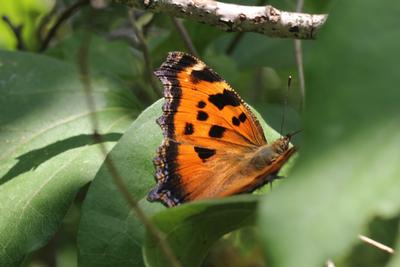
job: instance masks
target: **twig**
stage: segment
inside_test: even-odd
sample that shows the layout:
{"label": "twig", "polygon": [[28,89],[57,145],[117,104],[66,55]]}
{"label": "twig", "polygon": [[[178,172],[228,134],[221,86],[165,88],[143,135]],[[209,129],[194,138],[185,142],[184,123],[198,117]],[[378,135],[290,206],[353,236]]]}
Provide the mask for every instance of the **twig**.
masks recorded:
{"label": "twig", "polygon": [[128,43],[134,48],[138,50],[140,49],[139,45],[137,42],[136,34],[133,31],[131,26],[126,26],[124,25],[114,30],[109,32],[106,36],[107,39],[112,41],[115,40],[122,40]]}
{"label": "twig", "polygon": [[226,53],[227,55],[231,55],[233,52],[235,48],[236,48],[240,41],[243,37],[245,33],[246,32],[240,32],[236,34],[228,46],[227,50],[226,48]]}
{"label": "twig", "polygon": [[52,18],[55,14],[58,8],[58,2],[56,1],[53,7],[48,13],[44,15],[40,21],[36,31],[37,38],[40,43],[44,42],[43,41],[43,35],[42,37],[45,28],[51,20]]}
{"label": "twig", "polygon": [[332,260],[327,260],[325,266],[328,267],[335,267],[335,265]]}
{"label": "twig", "polygon": [[301,12],[303,8],[304,4],[304,0],[297,0],[296,7],[296,12]]}
{"label": "twig", "polygon": [[17,47],[15,47],[19,50],[26,50],[26,47],[22,37],[23,24],[17,26],[12,23],[8,16],[3,15],[2,18],[3,21],[7,24],[14,34],[16,38],[17,42]]}
{"label": "twig", "polygon": [[138,27],[134,16],[134,11],[135,10],[131,9],[128,12],[128,16],[131,26],[135,33],[139,43],[139,46],[142,52],[144,58],[145,74],[152,88],[154,93],[159,97],[163,94],[160,88],[154,78],[153,72],[152,61],[151,63],[150,52],[149,54],[147,43],[144,36],[142,32]]}
{"label": "twig", "polygon": [[314,39],[318,30],[325,22],[327,15],[315,15],[302,13],[288,12],[279,10],[270,5],[262,6],[248,6],[205,0],[151,0],[114,0],[117,2],[148,11],[163,13],[175,17],[187,18],[193,20],[216,26],[226,31],[249,32],[256,32],[270,36],[277,37],[284,37],[304,39]]}
{"label": "twig", "polygon": [[[301,40],[295,38],[294,42],[295,56],[298,74],[301,98],[301,109],[303,109],[305,105],[305,86],[304,69],[303,62],[302,45]],[[304,1],[305,0],[297,0],[297,2],[296,11],[299,12],[303,9]]]}
{"label": "twig", "polygon": [[383,244],[379,242],[367,237],[363,235],[360,235],[358,236],[360,240],[370,245],[386,252],[392,254],[394,253],[394,249]]}
{"label": "twig", "polygon": [[193,55],[197,57],[199,57],[199,55],[190,37],[190,36],[185,27],[180,19],[173,17],[171,17],[173,23],[178,32],[182,38],[189,52]]}
{"label": "twig", "polygon": [[62,24],[66,20],[82,7],[91,3],[90,2],[89,0],[79,0],[64,10],[49,31],[45,37],[39,49],[39,52],[42,52],[47,49],[48,46],[53,37],[56,35],[57,31]]}
{"label": "twig", "polygon": [[[90,120],[92,125],[95,140],[99,145],[101,151],[105,158],[105,164],[113,179],[118,189],[121,193],[132,209],[136,214],[138,218],[144,225],[148,231],[159,243],[162,252],[172,267],[181,267],[180,263],[178,262],[165,238],[163,233],[152,223],[139,206],[137,201],[128,190],[123,178],[117,169],[110,156],[107,156],[108,153],[101,136],[98,132],[99,126],[98,119],[95,112],[91,112]],[[84,89],[88,107],[91,111],[95,111],[96,107],[91,86],[90,73],[88,59],[90,39],[90,35],[86,34],[83,39],[81,46],[78,52],[78,65],[81,75],[81,79]]]}
{"label": "twig", "polygon": [[[226,50],[226,54],[229,55],[231,55],[237,46],[244,36],[244,32],[237,32],[235,36],[231,41]],[[259,6],[265,5],[268,1],[269,0],[260,0],[258,1],[257,1],[256,5]]]}
{"label": "twig", "polygon": [[302,45],[301,40],[294,40],[294,45],[296,62],[298,74],[299,83],[301,98],[301,109],[303,109],[305,105],[306,100],[305,97],[305,86],[304,69],[302,51]]}
{"label": "twig", "polygon": [[96,9],[103,9],[107,7],[110,3],[110,1],[106,0],[90,0],[91,4],[92,7]]}
{"label": "twig", "polygon": [[[394,253],[394,249],[383,244],[377,241],[360,234],[358,237],[360,240],[370,245],[386,252],[392,254]],[[334,263],[330,260],[327,260],[325,266],[328,267],[335,267]]]}

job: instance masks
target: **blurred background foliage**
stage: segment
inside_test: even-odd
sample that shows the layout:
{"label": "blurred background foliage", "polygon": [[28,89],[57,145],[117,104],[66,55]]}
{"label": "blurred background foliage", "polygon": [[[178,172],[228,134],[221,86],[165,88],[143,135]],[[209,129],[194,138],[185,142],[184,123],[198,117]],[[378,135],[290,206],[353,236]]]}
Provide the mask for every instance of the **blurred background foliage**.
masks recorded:
{"label": "blurred background foliage", "polygon": [[[158,90],[151,86],[139,41],[129,21],[127,7],[107,2],[105,8],[93,9],[89,4],[82,5],[78,12],[69,18],[62,24],[46,49],[40,51],[43,40],[62,12],[77,2],[72,0],[0,0],[0,12],[3,19],[0,24],[0,49],[13,51],[18,48],[33,53],[42,53],[50,57],[72,64],[76,63],[76,54],[87,31],[91,31],[90,64],[91,72],[115,82],[115,86],[124,88],[129,96],[125,99],[118,99],[119,105],[135,111],[136,115],[161,97]],[[246,101],[256,108],[269,125],[276,129],[280,128],[282,105],[285,101],[287,93],[286,85],[289,74],[294,77],[288,96],[288,103],[284,133],[301,129],[300,119],[303,102],[299,89],[293,45],[293,40],[272,38],[252,33],[239,34],[222,32],[216,28],[190,21],[183,21],[201,58],[230,83]],[[54,237],[42,248],[32,253],[25,259],[23,266],[31,267],[48,266],[77,266],[77,256],[76,239],[81,206],[88,187],[84,187],[78,194]],[[267,266],[264,260],[257,230],[250,226],[226,235],[213,246],[202,266],[207,267],[228,266],[237,267],[258,267]],[[151,69],[160,65],[168,51],[187,51],[183,40],[168,16],[135,11],[135,23],[144,36],[151,60]],[[384,266],[390,257],[386,253],[358,242],[349,254],[340,259],[336,266],[362,266],[367,267]],[[390,246],[394,246],[398,223],[398,218],[388,219],[375,218],[369,225],[369,232],[376,239]],[[229,2],[251,5],[271,4],[283,10],[294,10],[297,2],[293,0],[280,1],[276,0],[266,1],[233,1]],[[330,1],[307,1],[303,11],[317,13],[327,12]],[[21,28],[22,48],[11,28],[10,23],[16,28]],[[312,53],[312,47],[305,44],[304,57],[307,62],[307,54]],[[298,144],[300,136],[293,141]],[[31,62],[33,69],[37,62]]]}
{"label": "blurred background foliage", "polygon": [[[29,0],[13,1],[1,0],[0,3],[2,16],[7,16],[14,25],[23,25],[22,34],[23,40],[29,50],[34,50],[38,45],[38,40],[36,35],[38,26],[40,22],[40,20],[48,14],[55,5],[55,1],[51,0],[46,0],[42,1],[36,0]],[[8,25],[3,22],[0,25],[0,47],[8,49],[14,49],[17,45],[17,41],[14,34]]]}

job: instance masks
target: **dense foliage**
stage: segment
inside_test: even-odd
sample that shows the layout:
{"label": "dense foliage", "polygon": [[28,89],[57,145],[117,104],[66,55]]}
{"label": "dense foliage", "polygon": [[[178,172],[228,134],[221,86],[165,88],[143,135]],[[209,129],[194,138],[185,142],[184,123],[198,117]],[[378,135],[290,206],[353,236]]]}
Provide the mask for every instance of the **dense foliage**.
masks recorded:
{"label": "dense foliage", "polygon": [[[258,113],[268,139],[275,139],[280,126],[282,106],[285,101],[287,76],[292,73],[293,81],[289,94],[284,133],[303,129],[293,142],[300,147],[298,155],[284,171],[286,178],[254,193],[217,200],[194,202],[168,210],[160,204],[146,202],[145,195],[154,184],[152,159],[162,138],[161,131],[155,120],[161,113],[160,86],[148,72],[163,61],[168,51],[186,51],[185,44],[168,16],[135,10],[134,21],[128,20],[128,7],[112,3],[101,9],[94,9],[88,4],[66,20],[43,52],[38,52],[46,34],[56,19],[73,1],[43,1],[25,0],[2,3],[1,15],[6,16],[15,26],[22,25],[23,51],[18,51],[16,37],[5,22],[0,23],[0,167],[0,266],[90,266],[168,266],[156,240],[150,235],[117,188],[99,148],[101,142],[108,151],[108,155],[123,178],[130,193],[138,200],[140,206],[162,232],[183,266],[322,266],[329,258],[338,266],[400,266],[400,258],[362,243],[357,236],[363,233],[399,251],[400,178],[400,91],[398,87],[398,17],[400,6],[396,1],[332,1],[329,7],[316,1],[306,1],[305,12],[329,12],[329,19],[316,40],[303,42],[306,90],[305,103],[300,92],[294,55],[293,40],[272,38],[252,33],[239,34],[222,32],[210,26],[188,21],[184,24],[201,58],[229,82]],[[95,108],[87,106],[85,86],[81,78],[82,50],[88,44],[87,57],[90,81]],[[282,10],[294,10],[296,1],[267,1]],[[131,22],[146,39],[142,44],[132,29]],[[144,64],[143,45],[147,48],[151,64]],[[93,113],[98,121],[97,131],[101,138],[93,134]],[[45,26],[41,26],[48,14],[52,15]],[[261,4],[256,1],[243,1],[247,4]]]}

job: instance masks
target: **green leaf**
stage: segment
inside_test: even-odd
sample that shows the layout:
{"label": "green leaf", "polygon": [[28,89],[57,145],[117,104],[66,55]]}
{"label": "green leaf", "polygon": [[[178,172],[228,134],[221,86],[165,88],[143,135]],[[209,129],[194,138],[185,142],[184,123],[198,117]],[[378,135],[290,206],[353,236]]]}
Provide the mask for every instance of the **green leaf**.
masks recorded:
{"label": "green leaf", "polygon": [[[290,178],[271,194],[265,197],[260,207],[259,225],[262,229],[266,253],[271,266],[322,266],[325,261],[345,254],[357,240],[358,234],[363,233],[365,227],[372,217],[377,215],[387,217],[398,214],[400,201],[400,168],[398,163],[400,158],[400,91],[397,87],[398,81],[398,59],[395,55],[398,50],[399,37],[397,24],[400,7],[396,1],[368,2],[358,1],[338,1],[330,14],[326,25],[318,40],[312,46],[312,59],[306,67],[307,73],[306,79],[308,87],[304,131],[305,140],[301,147],[300,156]],[[379,25],[376,20],[370,18],[379,18]]]}
{"label": "green leaf", "polygon": [[[91,185],[83,206],[78,236],[79,258],[79,266],[143,266],[141,247],[144,235],[144,230],[141,223],[132,212],[116,186],[105,165],[103,165]],[[163,100],[159,100],[143,112],[125,133],[109,155],[123,178],[129,190],[136,199],[140,200],[146,196],[151,187],[155,185],[153,164],[152,159],[155,155],[155,151],[161,142],[162,138],[161,130],[154,120],[161,115],[161,108]],[[150,204],[144,199],[141,204],[146,213],[151,213],[164,207],[160,204]]]}
{"label": "green leaf", "polygon": [[[153,221],[160,230],[165,233],[166,239],[175,253],[182,266],[189,267],[200,266],[206,254],[211,246],[223,235],[239,228],[253,224],[255,217],[255,211],[257,204],[257,197],[253,195],[238,196],[215,200],[200,201],[187,204],[160,212],[153,217]],[[147,233],[144,251],[144,255],[147,266],[169,266],[168,262],[160,250],[160,247],[157,241]]]}
{"label": "green leaf", "polygon": [[[115,186],[114,182],[108,171],[106,166],[102,166],[91,185],[82,209],[82,216],[78,234],[79,266],[143,266],[142,253],[142,245],[144,241],[144,231],[142,223],[135,216]],[[145,198],[149,190],[155,185],[154,174],[154,168],[152,162],[156,150],[162,140],[161,128],[155,122],[162,112],[161,108],[164,100],[159,100],[143,112],[131,126],[109,154],[123,178],[129,190],[135,198],[139,200],[144,211],[150,216],[159,211],[166,209],[159,203],[148,203]],[[211,232],[203,232],[204,236],[209,234],[210,242],[206,245],[198,242],[199,255],[197,261],[201,260],[211,243],[220,237],[222,232],[228,232],[233,229],[221,224],[218,231],[214,231],[212,225],[224,220],[223,213],[229,213],[231,209],[245,209],[244,213],[249,214],[254,211],[255,201],[253,197],[248,196],[231,200],[218,200],[206,202],[199,204],[195,203],[183,206],[179,210],[182,228],[186,230],[186,218],[192,216],[206,216],[207,210],[214,210],[213,205],[219,207],[222,217],[215,213],[213,218],[209,217],[206,221],[199,221],[198,225],[194,222],[189,222],[196,227],[205,228],[207,223]],[[254,110],[265,130],[265,134],[269,140],[274,140],[280,135],[267,126],[258,113]],[[186,245],[173,237],[171,241],[177,255],[181,258],[183,249]],[[159,251],[155,251],[151,242],[147,245],[146,254],[159,255]],[[192,240],[192,236],[184,232],[178,232],[180,240]],[[234,230],[241,225],[241,215],[237,215]],[[162,224],[163,219],[156,219],[156,225]],[[164,214],[176,211],[169,209]],[[164,218],[169,215],[160,215],[160,218]],[[162,260],[155,258],[155,262]],[[165,225],[162,230],[168,229]],[[230,216],[234,216],[233,212]]]}
{"label": "green leaf", "polygon": [[[249,68],[269,66],[275,68],[295,68],[294,57],[292,56],[288,56],[288,51],[290,51],[290,55],[293,55],[293,40],[289,39],[275,38],[267,38],[261,34],[248,32],[250,33],[244,33],[237,43],[232,53],[229,57],[243,70],[248,70]],[[237,33],[233,33],[231,34],[226,34],[221,36],[208,46],[208,49],[213,49],[220,54],[225,54],[226,49],[231,45]]]}
{"label": "green leaf", "polygon": [[[77,72],[74,66],[47,57],[26,53],[9,53],[0,51],[0,149],[2,153],[0,157],[0,266],[16,266],[26,254],[45,244],[57,229],[78,190],[93,178],[104,158],[93,140],[90,119],[92,111],[88,110],[83,89]],[[108,148],[112,147],[132,120],[135,113],[133,108],[125,108],[120,105],[129,96],[119,87],[102,78],[93,77],[92,81],[95,102],[98,108],[92,112],[98,116],[99,130]]]}
{"label": "green leaf", "polygon": [[[89,52],[89,62],[92,71],[96,71],[102,74],[110,74],[128,80],[133,80],[133,77],[140,77],[143,62],[132,52],[132,47],[126,42],[115,40],[117,41],[111,41],[92,33],[91,38]],[[68,62],[75,63],[76,61],[76,53],[70,51],[77,51],[81,44],[85,32],[77,32],[67,37],[53,47],[49,48],[46,52],[46,54],[53,56]]]}
{"label": "green leaf", "polygon": [[[50,1],[30,0],[24,0],[22,1],[1,1],[1,16],[7,16],[15,26],[23,25],[22,38],[26,50],[36,50],[38,46],[37,29],[38,21],[52,9],[54,2]],[[13,50],[17,48],[17,40],[16,36],[7,24],[3,20],[0,24],[0,49],[8,49]]]}

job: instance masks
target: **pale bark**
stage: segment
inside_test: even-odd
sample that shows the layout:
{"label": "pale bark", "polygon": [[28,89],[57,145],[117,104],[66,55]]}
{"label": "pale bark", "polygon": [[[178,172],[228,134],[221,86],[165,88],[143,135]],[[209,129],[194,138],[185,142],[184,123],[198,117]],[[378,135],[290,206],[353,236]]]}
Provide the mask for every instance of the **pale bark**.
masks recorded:
{"label": "pale bark", "polygon": [[218,27],[225,31],[246,32],[255,32],[274,37],[282,37],[304,39],[314,39],[318,30],[325,22],[327,18],[327,14],[311,14],[281,11],[269,5],[263,6],[248,6],[232,4],[209,0],[114,0],[117,2],[125,4],[129,6],[148,11],[161,13],[176,17],[184,18],[201,22]]}

